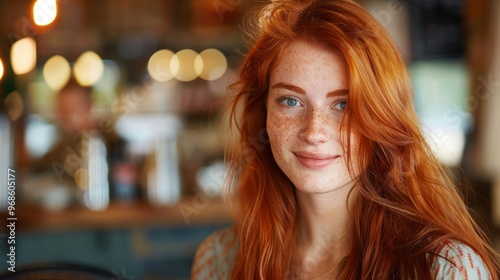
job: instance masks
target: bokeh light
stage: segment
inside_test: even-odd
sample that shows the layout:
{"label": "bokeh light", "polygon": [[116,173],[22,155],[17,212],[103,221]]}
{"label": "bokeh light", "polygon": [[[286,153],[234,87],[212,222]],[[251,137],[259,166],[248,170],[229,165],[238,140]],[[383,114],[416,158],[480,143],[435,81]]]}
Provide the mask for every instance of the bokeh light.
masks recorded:
{"label": "bokeh light", "polygon": [[1,58],[0,59],[0,80],[3,78],[4,70],[3,62]]}
{"label": "bokeh light", "polygon": [[170,81],[174,76],[170,66],[171,61],[174,56],[173,52],[169,50],[164,49],[158,51],[152,55],[148,62],[147,68],[150,76],[155,80],[159,82]]}
{"label": "bokeh light", "polygon": [[25,74],[33,70],[36,64],[36,44],[34,39],[30,37],[26,37],[17,41],[12,45],[11,52],[11,62],[12,68],[15,74],[20,75]]}
{"label": "bokeh light", "polygon": [[22,97],[20,93],[16,91],[14,91],[7,95],[3,102],[4,108],[6,108],[7,114],[12,121],[16,121],[22,114],[24,106],[24,103]]}
{"label": "bokeh light", "polygon": [[70,65],[67,60],[63,56],[55,55],[48,60],[45,64],[43,68],[43,77],[48,86],[53,90],[57,91],[66,85],[66,84],[70,78],[71,74],[71,69]]}
{"label": "bokeh light", "polygon": [[78,187],[83,190],[87,190],[89,187],[89,175],[87,169],[83,168],[79,168],[75,173],[75,181]]}
{"label": "bokeh light", "polygon": [[85,86],[90,86],[96,83],[100,80],[102,76],[104,71],[104,67],[102,59],[95,53],[91,51],[87,51],[80,56],[75,63],[74,68],[74,74],[77,81],[80,85]]}
{"label": "bokeh light", "polygon": [[[200,66],[195,66],[195,61],[197,60],[198,54],[194,51],[190,49],[185,49],[176,53],[172,58],[170,62],[170,69],[174,76],[177,80],[186,82],[191,81],[197,78],[198,74],[197,74],[195,69]],[[199,58],[198,61],[199,64]]]}
{"label": "bokeh light", "polygon": [[[227,66],[227,62],[226,58],[223,53],[216,49],[207,49],[200,53],[198,57],[202,60],[203,63],[197,63],[196,66],[198,66],[196,70],[198,74],[202,79],[211,81],[220,78],[226,72]],[[199,67],[200,64],[203,67]]]}
{"label": "bokeh light", "polygon": [[33,8],[33,16],[35,24],[39,25],[40,26],[44,26],[48,25],[54,21],[57,15],[57,5],[56,0],[37,0],[34,5]]}

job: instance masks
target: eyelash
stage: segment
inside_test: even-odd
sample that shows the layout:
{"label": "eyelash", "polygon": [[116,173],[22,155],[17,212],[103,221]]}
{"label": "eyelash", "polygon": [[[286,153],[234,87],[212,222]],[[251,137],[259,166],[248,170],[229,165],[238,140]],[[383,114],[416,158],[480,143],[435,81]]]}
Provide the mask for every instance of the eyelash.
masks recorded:
{"label": "eyelash", "polygon": [[347,106],[347,100],[341,100],[335,104],[334,107],[334,108],[340,104],[343,103],[345,103],[344,108],[344,109],[340,109],[341,111],[345,111],[345,106],[346,108]]}
{"label": "eyelash", "polygon": [[[279,104],[286,107],[287,108],[298,107],[296,106],[292,106],[284,104],[285,101],[290,100],[296,101],[298,104],[303,105],[298,99],[293,96],[288,96],[284,95],[286,96],[279,96],[277,100]],[[345,107],[347,106],[347,100],[340,100],[334,104],[333,109],[342,103],[345,103],[344,108],[343,110],[341,109],[337,109],[343,111],[345,111]]]}
{"label": "eyelash", "polygon": [[291,106],[284,104],[285,101],[290,100],[296,101],[298,104],[302,105],[302,103],[296,98],[292,96],[282,96],[277,99],[277,100],[279,104],[289,108],[293,107],[297,107],[295,106]]}

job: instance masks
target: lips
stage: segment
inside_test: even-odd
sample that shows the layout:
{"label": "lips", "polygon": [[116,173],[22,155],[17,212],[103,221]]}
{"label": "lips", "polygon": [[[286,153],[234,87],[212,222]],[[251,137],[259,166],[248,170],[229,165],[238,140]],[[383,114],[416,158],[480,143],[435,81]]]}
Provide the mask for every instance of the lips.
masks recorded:
{"label": "lips", "polygon": [[311,169],[318,170],[316,169],[321,169],[329,165],[338,158],[341,157],[337,155],[333,155],[314,153],[307,152],[301,151],[297,151],[299,152],[293,152],[297,159],[300,164],[305,167]]}

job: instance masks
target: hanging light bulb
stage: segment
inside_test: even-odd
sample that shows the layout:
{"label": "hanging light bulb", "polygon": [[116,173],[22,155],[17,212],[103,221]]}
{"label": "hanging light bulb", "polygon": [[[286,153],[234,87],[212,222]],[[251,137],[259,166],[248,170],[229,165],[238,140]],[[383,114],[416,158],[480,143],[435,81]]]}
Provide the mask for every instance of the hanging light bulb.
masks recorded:
{"label": "hanging light bulb", "polygon": [[57,5],[56,0],[37,0],[34,5],[33,8],[33,16],[35,24],[39,26],[44,26],[48,25],[54,21],[57,15]]}
{"label": "hanging light bulb", "polygon": [[4,70],[3,62],[1,58],[0,59],[0,80],[3,78]]}

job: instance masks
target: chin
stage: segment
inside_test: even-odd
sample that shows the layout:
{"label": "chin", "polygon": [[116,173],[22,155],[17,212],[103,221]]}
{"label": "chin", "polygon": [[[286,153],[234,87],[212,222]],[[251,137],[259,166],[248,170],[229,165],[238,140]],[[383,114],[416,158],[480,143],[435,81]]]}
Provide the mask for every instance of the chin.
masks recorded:
{"label": "chin", "polygon": [[335,190],[337,188],[330,186],[322,186],[318,187],[314,185],[311,185],[310,182],[306,185],[298,185],[300,184],[295,185],[296,190],[297,190],[304,193],[315,194],[321,194],[330,192]]}
{"label": "chin", "polygon": [[343,182],[339,182],[328,184],[327,185],[324,181],[315,183],[313,180],[309,180],[306,182],[297,182],[297,184],[294,183],[295,188],[299,191],[304,193],[313,194],[323,194],[333,192],[339,190],[350,190],[353,185],[354,185],[354,181],[350,180],[347,180]]}

